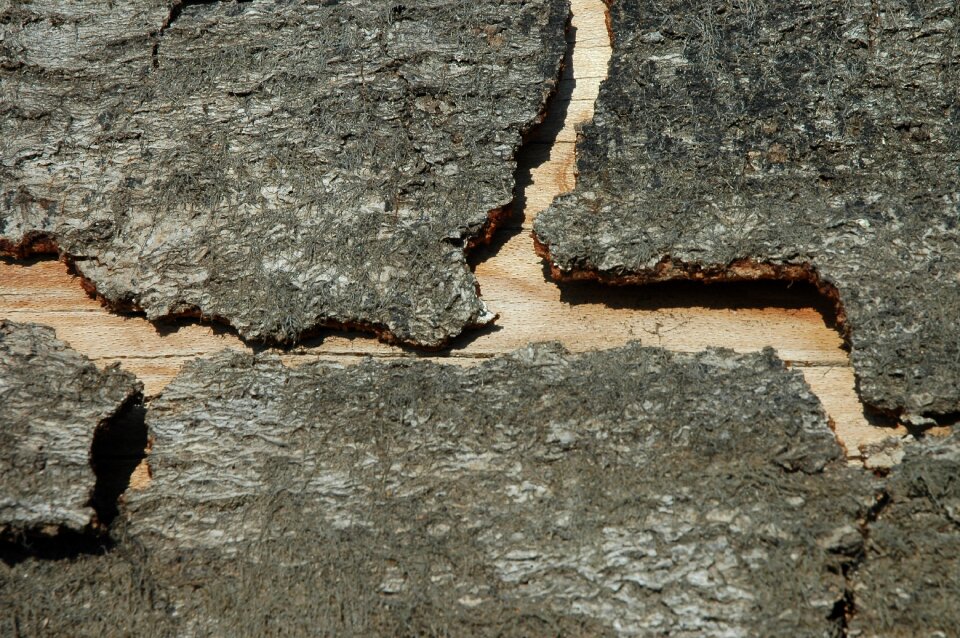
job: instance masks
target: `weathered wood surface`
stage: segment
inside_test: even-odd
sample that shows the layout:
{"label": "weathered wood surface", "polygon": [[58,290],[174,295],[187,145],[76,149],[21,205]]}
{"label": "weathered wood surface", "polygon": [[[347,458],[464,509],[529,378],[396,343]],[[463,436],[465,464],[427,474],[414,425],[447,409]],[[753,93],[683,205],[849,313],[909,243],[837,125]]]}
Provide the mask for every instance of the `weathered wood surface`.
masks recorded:
{"label": "weathered wood surface", "polygon": [[19,254],[57,246],[109,304],[143,310],[149,318],[198,315],[228,323],[247,338],[291,343],[319,326],[361,326],[393,339],[428,346],[441,346],[466,328],[486,324],[494,318],[480,299],[464,251],[512,201],[516,153],[525,132],[541,119],[547,99],[557,86],[569,12],[568,0],[433,0],[406,5],[389,0],[201,2],[127,0],[120,9],[110,1],[0,3],[0,155],[0,252]]}
{"label": "weathered wood surface", "polygon": [[55,534],[61,530],[84,531],[96,524],[95,510],[91,507],[96,481],[91,461],[95,431],[142,391],[142,385],[115,364],[101,372],[89,359],[70,349],[47,327],[0,320],[0,538],[5,540],[27,534]]}
{"label": "weathered wood surface", "polygon": [[[117,547],[98,564],[83,558],[90,574],[68,601],[17,598],[18,593],[38,587],[20,576],[60,583],[30,560],[9,570],[0,598],[15,609],[14,619],[51,618],[52,628],[69,621],[75,631],[130,611],[131,597],[140,596],[145,618],[159,609],[166,618],[152,635],[449,635],[454,636],[656,634],[687,636],[765,635],[818,636],[839,634],[849,589],[843,571],[863,550],[859,520],[867,517],[879,488],[866,470],[848,467],[819,404],[797,371],[786,369],[770,350],[743,355],[714,350],[692,354],[629,345],[621,349],[570,355],[557,345],[539,344],[468,367],[422,361],[369,361],[348,368],[319,362],[290,369],[276,357],[226,353],[191,362],[148,408],[152,479],[145,489],[128,494],[115,535]],[[132,561],[143,580],[133,592],[123,572],[105,579],[95,573],[121,561]],[[115,587],[122,607],[114,612],[97,593]]]}
{"label": "weathered wood surface", "polygon": [[578,157],[579,181],[575,192],[559,198],[535,223],[537,235],[557,277],[636,283],[674,279],[811,279],[836,299],[850,342],[861,398],[871,406],[923,425],[933,416],[960,412],[960,274],[960,85],[956,2],[949,0],[875,2],[871,0],[797,2],[786,0],[709,5],[689,0],[614,2],[611,7],[614,47],[610,76],[601,89],[593,122],[584,128]]}
{"label": "weathered wood surface", "polygon": [[[798,288],[755,286],[673,287],[641,290],[555,284],[545,277],[541,260],[534,254],[529,233],[533,219],[559,193],[571,190],[575,183],[574,127],[592,117],[594,101],[611,53],[602,0],[574,0],[571,39],[576,41],[549,116],[520,157],[520,206],[514,219],[495,236],[492,248],[475,258],[475,272],[488,308],[500,315],[495,327],[457,340],[452,349],[437,356],[466,364],[540,340],[558,340],[575,352],[613,346],[634,339],[673,350],[694,351],[713,345],[751,352],[772,345],[781,357],[799,367],[825,407],[850,458],[859,457],[859,445],[904,432],[900,429],[872,426],[866,419],[854,388],[854,377],[839,334],[826,323],[815,296]],[[144,381],[147,394],[157,394],[188,360],[226,347],[250,350],[233,333],[188,321],[159,327],[140,317],[112,314],[86,295],[64,265],[54,261],[0,262],[0,315],[55,326],[59,337],[103,366],[117,361]],[[352,362],[365,355],[381,357],[420,356],[360,334],[332,332],[284,354],[285,360],[293,365],[318,358]]]}

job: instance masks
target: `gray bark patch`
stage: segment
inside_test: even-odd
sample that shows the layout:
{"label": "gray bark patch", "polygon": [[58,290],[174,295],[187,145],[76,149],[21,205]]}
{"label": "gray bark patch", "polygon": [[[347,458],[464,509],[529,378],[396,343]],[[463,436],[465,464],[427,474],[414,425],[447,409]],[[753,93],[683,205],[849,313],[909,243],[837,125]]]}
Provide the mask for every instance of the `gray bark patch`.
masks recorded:
{"label": "gray bark patch", "polygon": [[91,465],[91,456],[96,430],[143,390],[133,376],[114,365],[101,371],[90,361],[55,338],[53,329],[31,324],[21,324],[0,320],[0,530],[3,536],[71,530],[77,532],[86,531],[94,521],[94,510],[91,506],[97,478]]}
{"label": "gray bark patch", "polygon": [[126,636],[179,637],[170,621],[170,611],[153,607],[151,585],[140,564],[140,556],[112,552],[105,555],[84,555],[58,560],[30,558],[15,565],[0,564],[0,635],[9,636],[100,638],[106,636]]}
{"label": "gray bark patch", "polygon": [[584,128],[578,149],[579,182],[576,191],[560,198],[535,222],[536,235],[558,278],[592,277],[615,282],[641,282],[677,278],[714,280],[777,277],[812,280],[838,300],[864,402],[876,408],[915,415],[951,413],[960,409],[960,332],[955,318],[960,307],[959,187],[960,123],[956,3],[952,2],[786,1],[709,4],[673,0],[610,3],[614,48],[609,78],[602,86],[593,123]]}
{"label": "gray bark patch", "polygon": [[101,0],[68,7],[52,2],[0,4],[0,150],[0,249],[16,254],[58,246],[111,305],[143,309],[149,319],[186,314],[227,321],[246,338],[289,341],[318,326],[355,326],[418,345],[439,346],[466,328],[491,321],[464,256],[465,247],[486,235],[489,225],[512,201],[514,157],[523,133],[538,121],[556,80],[565,49],[566,0],[487,2],[460,0],[402,3],[384,0],[207,2],[134,1],[116,4]]}
{"label": "gray bark patch", "polygon": [[852,635],[897,637],[920,636],[947,636],[955,634],[960,623],[960,614],[956,602],[960,596],[960,491],[960,435],[955,432],[945,439],[927,439],[908,448],[903,463],[894,469],[888,482],[886,501],[869,527],[864,564],[854,574],[855,612],[851,624]]}
{"label": "gray bark patch", "polygon": [[596,635],[602,633],[667,633],[678,636],[828,635],[838,627],[836,611],[847,593],[842,569],[862,547],[857,522],[872,504],[873,492],[865,474],[847,467],[822,410],[797,371],[788,371],[771,351],[740,356],[728,351],[682,354],[636,346],[575,356],[554,345],[539,345],[469,368],[422,362],[365,362],[349,369],[317,363],[290,370],[273,357],[226,354],[190,363],[151,406],[146,420],[153,440],[148,489],[128,494],[116,534],[118,546],[143,548],[145,572],[160,607],[175,610],[182,634],[311,634],[319,628],[334,635]]}

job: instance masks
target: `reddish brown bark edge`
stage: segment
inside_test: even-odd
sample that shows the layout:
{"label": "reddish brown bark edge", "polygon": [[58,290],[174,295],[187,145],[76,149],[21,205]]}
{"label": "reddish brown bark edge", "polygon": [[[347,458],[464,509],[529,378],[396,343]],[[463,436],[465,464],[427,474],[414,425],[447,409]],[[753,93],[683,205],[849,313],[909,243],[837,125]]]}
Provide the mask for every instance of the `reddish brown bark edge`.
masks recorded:
{"label": "reddish brown bark edge", "polygon": [[697,281],[705,283],[720,283],[771,280],[810,283],[823,295],[831,301],[835,310],[836,327],[844,340],[845,346],[849,347],[850,330],[839,292],[835,286],[821,278],[815,267],[811,263],[793,264],[782,264],[756,261],[751,259],[740,259],[727,264],[702,265],[688,263],[665,256],[652,268],[629,273],[617,274],[591,269],[584,269],[568,271],[560,269],[553,260],[548,246],[533,235],[536,254],[548,262],[553,279],[560,282],[593,281],[608,285],[640,285],[673,281]]}
{"label": "reddish brown bark edge", "polygon": [[[28,233],[15,243],[5,239],[0,239],[0,255],[22,260],[35,256],[56,255],[67,267],[70,274],[78,279],[81,286],[89,296],[95,299],[108,310],[121,313],[139,313],[143,310],[131,300],[111,300],[99,293],[95,283],[82,275],[76,267],[77,259],[61,250],[53,238],[43,233]],[[437,351],[447,348],[452,340],[460,335],[453,336],[438,344],[428,345],[406,342],[396,337],[386,325],[371,322],[357,321],[345,322],[321,318],[314,327],[300,334],[295,341],[302,341],[317,336],[324,330],[353,331],[371,333],[379,340],[389,344],[413,346],[424,351]],[[475,248],[489,243],[501,225],[512,217],[512,205],[508,204],[489,211],[487,219],[474,236],[468,239],[464,249],[465,255]],[[165,317],[174,321],[180,319],[195,319],[205,323],[214,323],[230,326],[230,321],[223,317],[203,314],[198,307],[189,307]],[[269,345],[288,346],[292,344],[267,339],[263,341]],[[472,324],[464,327],[464,331],[480,328],[488,324]],[[480,296],[480,288],[477,282],[477,295]]]}
{"label": "reddish brown bark edge", "polygon": [[[80,285],[89,296],[97,300],[103,307],[112,312],[140,314],[144,310],[130,300],[110,300],[100,294],[95,283],[82,275],[75,266],[77,259],[60,250],[56,241],[46,235],[30,233],[16,243],[0,239],[0,257],[7,256],[19,261],[33,256],[56,255],[67,267],[70,274],[79,280]],[[424,351],[432,352],[445,349],[456,336],[434,345],[426,345],[403,341],[394,335],[386,325],[371,322],[357,321],[345,322],[328,319],[319,319],[315,326],[299,334],[295,342],[301,342],[317,336],[326,330],[372,333],[377,339],[387,344],[411,346]],[[195,319],[205,324],[219,324],[232,328],[228,319],[217,315],[206,315],[195,306],[165,316],[163,320]],[[467,250],[491,238],[497,229],[493,227],[504,218],[497,215],[491,215],[491,219],[482,228],[477,242],[469,244]],[[256,342],[279,347],[290,347],[295,343],[264,339]],[[482,327],[487,324],[466,325],[463,332]],[[253,341],[241,338],[245,343]],[[509,207],[505,217],[509,218]],[[493,213],[504,209],[495,209]],[[479,283],[477,292],[479,297]]]}

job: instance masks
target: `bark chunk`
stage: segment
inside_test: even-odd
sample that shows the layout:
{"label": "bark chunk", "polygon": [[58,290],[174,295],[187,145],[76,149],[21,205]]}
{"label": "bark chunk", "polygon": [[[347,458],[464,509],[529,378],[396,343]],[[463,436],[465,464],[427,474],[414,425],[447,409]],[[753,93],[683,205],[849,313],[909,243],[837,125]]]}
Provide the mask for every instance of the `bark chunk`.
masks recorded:
{"label": "bark chunk", "polygon": [[523,132],[536,123],[556,82],[565,47],[568,0],[485,1],[437,0],[405,4],[387,0],[206,2],[138,0],[122,4],[97,0],[74,6],[52,1],[0,4],[0,118],[4,132],[0,168],[0,249],[17,255],[57,245],[110,304],[143,309],[149,318],[190,314],[225,320],[247,338],[288,341],[319,325],[367,327],[389,337],[427,346],[440,345],[466,328],[491,321],[464,256],[465,249],[512,200],[514,156]]}
{"label": "bark chunk", "polygon": [[636,283],[684,277],[711,280],[774,277],[812,280],[838,299],[863,400],[875,408],[918,416],[960,410],[960,329],[954,319],[960,309],[960,120],[956,10],[951,0],[873,2],[869,0],[706,4],[687,0],[639,1],[610,3],[614,49],[609,78],[601,88],[594,121],[583,129],[578,149],[579,182],[576,191],[560,198],[534,224],[540,252],[551,260],[555,276]]}
{"label": "bark chunk", "polygon": [[83,531],[93,522],[94,512],[90,505],[96,479],[91,463],[91,450],[96,429],[143,389],[135,378],[115,365],[101,371],[90,361],[56,338],[53,330],[42,326],[0,320],[0,531],[4,534],[66,530]]}
{"label": "bark chunk", "polygon": [[275,358],[228,354],[191,363],[152,405],[146,420],[152,436],[151,484],[127,497],[117,544],[141,547],[158,602],[176,612],[187,634],[308,633],[317,627],[349,635],[577,635],[659,633],[681,636],[828,635],[838,627],[835,609],[846,593],[841,567],[861,548],[856,524],[873,499],[864,473],[847,468],[820,406],[797,372],[787,370],[771,351],[744,356],[717,350],[692,355],[634,346],[575,356],[554,345],[537,345],[471,368],[422,362],[367,362],[347,369],[318,364],[289,369]]}
{"label": "bark chunk", "polygon": [[896,637],[954,635],[960,623],[960,614],[956,602],[960,597],[960,485],[960,435],[955,432],[945,439],[930,438],[908,447],[903,463],[894,469],[887,484],[888,498],[869,527],[864,563],[855,574],[854,596],[855,614],[851,622],[851,635]]}

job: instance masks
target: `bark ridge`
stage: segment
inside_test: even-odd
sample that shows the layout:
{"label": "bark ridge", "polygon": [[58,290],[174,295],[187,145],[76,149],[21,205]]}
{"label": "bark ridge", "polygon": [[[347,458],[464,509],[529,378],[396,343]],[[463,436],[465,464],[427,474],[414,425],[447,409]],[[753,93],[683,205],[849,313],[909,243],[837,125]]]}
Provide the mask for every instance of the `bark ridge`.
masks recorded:
{"label": "bark ridge", "polygon": [[825,635],[837,629],[836,607],[846,594],[843,568],[863,545],[857,522],[873,503],[874,488],[862,472],[847,467],[820,406],[797,372],[787,370],[771,351],[743,356],[717,350],[691,355],[635,346],[574,356],[555,345],[536,345],[469,369],[426,362],[368,362],[347,369],[320,363],[289,370],[275,358],[228,354],[190,364],[151,407],[147,420],[153,440],[150,486],[128,496],[117,544],[141,546],[157,601],[176,612],[187,633],[309,631],[311,627],[355,635],[586,635],[654,632],[675,635]]}

